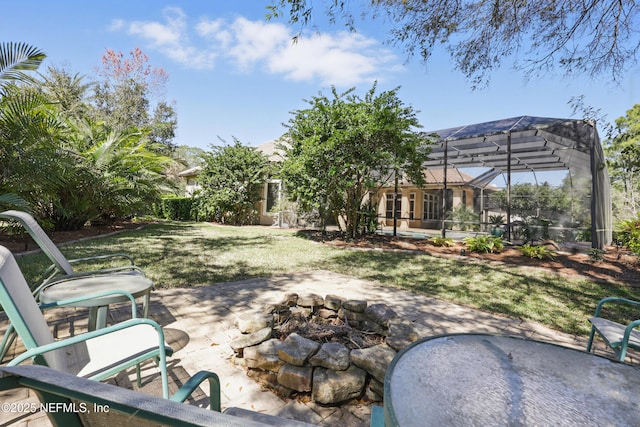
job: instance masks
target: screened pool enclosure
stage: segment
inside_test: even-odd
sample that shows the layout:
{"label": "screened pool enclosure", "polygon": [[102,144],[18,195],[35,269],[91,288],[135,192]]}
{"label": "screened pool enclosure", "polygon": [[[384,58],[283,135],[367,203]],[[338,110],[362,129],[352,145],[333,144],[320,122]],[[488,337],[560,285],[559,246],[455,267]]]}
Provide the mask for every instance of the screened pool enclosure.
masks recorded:
{"label": "screened pool enclosure", "polygon": [[[595,123],[591,121],[525,116],[517,117],[429,132],[437,136],[430,155],[430,160],[425,163],[426,168],[443,168],[445,172],[444,187],[446,193],[446,170],[453,168],[486,168],[487,171],[476,177],[470,184],[479,189],[485,188],[499,175],[505,175],[507,200],[505,237],[510,238],[512,228],[510,201],[511,177],[517,173],[568,170],[578,175],[591,177],[591,227],[592,247],[601,249],[612,241],[612,220],[610,184],[604,155]],[[441,232],[446,233],[444,219]]]}

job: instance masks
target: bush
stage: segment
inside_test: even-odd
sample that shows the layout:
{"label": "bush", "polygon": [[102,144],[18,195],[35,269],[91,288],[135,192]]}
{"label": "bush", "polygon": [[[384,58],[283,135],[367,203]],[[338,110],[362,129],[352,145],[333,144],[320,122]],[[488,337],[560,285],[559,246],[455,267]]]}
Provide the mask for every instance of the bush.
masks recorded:
{"label": "bush", "polygon": [[436,236],[429,239],[430,244],[431,243],[435,246],[444,246],[449,247],[453,245],[453,239],[439,236]]}
{"label": "bush", "polygon": [[478,228],[478,215],[471,210],[464,206],[459,206],[453,210],[451,215],[453,222],[454,227],[455,227],[462,231],[467,231],[468,229],[477,230]]}
{"label": "bush", "polygon": [[554,259],[555,255],[555,252],[551,250],[547,247],[542,245],[533,246],[529,244],[525,244],[519,248],[520,252],[525,256],[531,258],[543,259],[546,258],[550,259]]}
{"label": "bush", "polygon": [[499,252],[504,248],[504,244],[501,238],[497,237],[487,236],[478,236],[474,237],[469,237],[464,239],[464,243],[466,244],[470,251],[482,253],[486,253]]}
{"label": "bush", "polygon": [[629,250],[636,256],[640,256],[640,213],[637,219],[624,221],[620,223],[620,230],[616,234],[617,239]]}
{"label": "bush", "polygon": [[161,218],[172,220],[185,221],[194,220],[195,216],[193,213],[193,197],[164,196],[161,200],[159,205],[154,206],[154,214]]}

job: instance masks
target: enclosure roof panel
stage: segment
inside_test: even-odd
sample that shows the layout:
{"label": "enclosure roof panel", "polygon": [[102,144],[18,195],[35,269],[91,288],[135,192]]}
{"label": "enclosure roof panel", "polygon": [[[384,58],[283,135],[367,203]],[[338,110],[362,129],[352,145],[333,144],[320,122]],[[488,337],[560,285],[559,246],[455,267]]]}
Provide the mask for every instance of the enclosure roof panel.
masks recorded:
{"label": "enclosure roof panel", "polygon": [[534,171],[565,170],[569,169],[582,174],[590,174],[591,147],[601,151],[595,127],[591,122],[582,120],[526,116],[520,116],[505,119],[451,128],[425,133],[425,136],[432,135],[435,143],[431,148],[430,160],[425,163],[425,167],[443,167],[446,163],[448,167],[480,167],[498,170],[506,174],[510,158],[511,172]]}

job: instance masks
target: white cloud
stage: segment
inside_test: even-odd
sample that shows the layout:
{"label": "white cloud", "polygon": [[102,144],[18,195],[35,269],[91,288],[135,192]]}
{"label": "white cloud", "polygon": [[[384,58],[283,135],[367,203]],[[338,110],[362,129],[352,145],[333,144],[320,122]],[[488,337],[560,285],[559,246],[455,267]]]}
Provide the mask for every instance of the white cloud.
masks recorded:
{"label": "white cloud", "polygon": [[157,50],[172,60],[186,67],[198,69],[212,69],[217,61],[224,57],[241,72],[248,72],[258,69],[268,73],[281,75],[287,79],[295,81],[316,81],[337,86],[350,86],[362,82],[370,82],[375,79],[383,81],[383,75],[392,71],[396,58],[375,39],[352,33],[318,34],[299,38],[297,44],[292,41],[293,35],[285,25],[260,21],[251,21],[241,16],[230,22],[220,19],[210,20],[202,17],[191,29],[186,15],[179,7],[164,8],[165,22],[149,21],[134,21],[127,23],[121,20],[114,20],[110,28],[114,31],[125,31],[129,34],[146,40],[150,48]]}
{"label": "white cloud", "polygon": [[268,68],[275,73],[282,73],[292,80],[302,81],[319,79],[324,84],[331,84],[339,86],[349,86],[365,81],[369,82],[375,79],[381,80],[385,61],[391,59],[387,56],[382,56],[376,41],[351,33],[340,33],[336,35],[315,35],[310,38],[299,39],[297,43],[293,44],[278,52],[268,60]]}
{"label": "white cloud", "polygon": [[124,23],[126,22],[121,19],[114,19],[108,27],[108,30],[111,31],[120,31],[126,24]]}

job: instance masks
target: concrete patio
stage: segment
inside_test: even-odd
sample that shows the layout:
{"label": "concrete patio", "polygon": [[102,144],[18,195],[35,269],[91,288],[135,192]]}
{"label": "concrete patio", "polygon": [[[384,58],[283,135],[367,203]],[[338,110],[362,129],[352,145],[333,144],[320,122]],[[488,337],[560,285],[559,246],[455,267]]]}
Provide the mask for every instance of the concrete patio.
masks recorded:
{"label": "concrete patio", "polygon": [[[561,333],[537,324],[497,316],[405,291],[326,271],[304,273],[226,283],[188,289],[159,289],[152,292],[150,316],[164,327],[168,343],[174,348],[175,352],[169,363],[172,390],[176,390],[187,378],[200,370],[214,371],[220,376],[222,407],[238,407],[298,420],[323,426],[365,426],[369,425],[370,405],[360,402],[355,402],[339,407],[328,407],[300,400],[284,400],[264,389],[246,375],[244,369],[232,363],[233,352],[228,343],[240,333],[235,326],[235,319],[238,314],[279,301],[285,293],[315,293],[322,296],[333,294],[346,298],[365,299],[370,303],[384,303],[392,305],[399,315],[414,322],[423,336],[451,333],[480,332],[521,336],[580,349],[586,349],[586,339]],[[57,309],[46,314],[57,336],[62,337],[82,332],[87,326],[86,309]],[[0,425],[33,426],[50,425],[45,413],[25,414],[0,412]],[[159,374],[152,363],[144,365],[142,392],[161,396]],[[27,389],[0,395],[0,402],[37,402]],[[121,386],[135,389],[135,371],[131,371],[116,377],[113,381]],[[110,312],[111,322],[126,318],[128,307],[117,307]],[[205,391],[200,391],[189,404],[205,405],[207,401]],[[4,319],[0,325],[2,333],[6,328],[7,323]],[[20,351],[20,344],[14,344],[13,352]],[[599,343],[599,353],[605,352],[603,345]]]}

